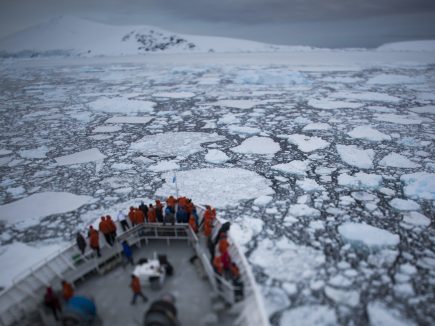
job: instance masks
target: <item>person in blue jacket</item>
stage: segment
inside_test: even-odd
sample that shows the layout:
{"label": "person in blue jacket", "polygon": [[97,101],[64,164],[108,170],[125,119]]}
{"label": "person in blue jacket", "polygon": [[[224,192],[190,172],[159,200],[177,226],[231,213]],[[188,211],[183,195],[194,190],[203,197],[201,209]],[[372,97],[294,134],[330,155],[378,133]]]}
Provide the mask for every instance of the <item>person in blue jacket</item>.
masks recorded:
{"label": "person in blue jacket", "polygon": [[123,251],[123,253],[126,258],[131,265],[134,265],[133,256],[132,250],[127,241],[124,240],[122,243]]}

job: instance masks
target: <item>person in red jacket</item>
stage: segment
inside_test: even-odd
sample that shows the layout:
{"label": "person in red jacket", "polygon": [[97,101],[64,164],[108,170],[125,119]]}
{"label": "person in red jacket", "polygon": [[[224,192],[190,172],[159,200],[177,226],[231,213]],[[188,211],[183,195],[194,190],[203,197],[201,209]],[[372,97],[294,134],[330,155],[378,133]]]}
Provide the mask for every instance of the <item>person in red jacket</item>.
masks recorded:
{"label": "person in red jacket", "polygon": [[100,257],[101,257],[100,249],[99,244],[99,236],[98,231],[95,230],[91,224],[89,232],[89,238],[90,246],[93,250],[97,252],[97,256]]}
{"label": "person in red jacket", "polygon": [[156,213],[155,209],[152,204],[149,204],[148,213],[148,222],[151,223],[155,223],[156,221]]}
{"label": "person in red jacket", "polygon": [[131,222],[133,228],[136,224],[137,224],[135,210],[135,208],[131,206],[128,215]]}
{"label": "person in red jacket", "polygon": [[139,278],[133,274],[131,276],[131,281],[130,286],[133,292],[133,297],[131,303],[133,305],[134,305],[138,296],[142,297],[144,303],[145,302],[149,301],[147,297],[143,295],[141,287]]}
{"label": "person in red jacket", "polygon": [[106,219],[106,217],[102,216],[99,225],[99,230],[104,236],[107,243],[111,246],[113,245],[112,238],[110,234],[110,225]]}
{"label": "person in red jacket", "polygon": [[59,300],[57,296],[53,291],[51,287],[46,288],[46,295],[45,293],[44,299],[45,305],[50,308],[51,308],[53,314],[56,321],[59,320],[58,313],[59,312],[60,313],[61,312],[61,308]]}
{"label": "person in red jacket", "polygon": [[69,301],[70,298],[73,297],[74,293],[74,290],[71,284],[64,280],[62,280],[62,291],[63,297],[66,302]]}

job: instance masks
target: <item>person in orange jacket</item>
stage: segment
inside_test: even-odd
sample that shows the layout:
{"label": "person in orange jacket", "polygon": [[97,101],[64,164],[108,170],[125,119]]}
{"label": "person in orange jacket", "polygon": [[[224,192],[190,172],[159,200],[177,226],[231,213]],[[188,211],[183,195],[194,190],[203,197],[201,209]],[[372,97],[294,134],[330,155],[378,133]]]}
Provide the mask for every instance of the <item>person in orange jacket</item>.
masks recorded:
{"label": "person in orange jacket", "polygon": [[106,217],[102,216],[99,225],[99,231],[102,232],[104,236],[107,243],[111,246],[113,245],[110,228],[111,228],[110,224],[106,219]]}
{"label": "person in orange jacket", "polygon": [[132,225],[133,228],[137,223],[136,221],[135,208],[131,206],[128,214],[130,220]]}
{"label": "person in orange jacket", "polygon": [[218,246],[220,254],[222,254],[228,250],[229,246],[228,240],[227,239],[227,235],[224,233],[222,233],[219,242]]}
{"label": "person in orange jacket", "polygon": [[117,233],[117,228],[115,223],[112,219],[110,215],[107,215],[106,218],[107,223],[109,227],[112,244],[114,244],[116,239]]}
{"label": "person in orange jacket", "polygon": [[148,213],[148,219],[149,223],[155,223],[156,221],[156,213],[155,209],[152,204],[149,204]]}
{"label": "person in orange jacket", "polygon": [[136,275],[132,274],[131,277],[131,281],[130,286],[133,292],[133,297],[131,303],[133,305],[134,305],[138,296],[141,296],[143,300],[143,302],[147,302],[148,300],[148,298],[147,297],[143,295],[141,287],[139,278]]}
{"label": "person in orange jacket", "polygon": [[71,284],[64,280],[63,279],[61,283],[62,285],[62,293],[63,297],[66,302],[74,295],[74,290]]}
{"label": "person in orange jacket", "polygon": [[135,218],[136,225],[137,224],[143,224],[145,221],[145,217],[143,211],[139,209],[135,209],[135,214],[134,212]]}
{"label": "person in orange jacket", "polygon": [[99,244],[99,236],[98,231],[95,230],[91,224],[89,232],[89,238],[90,246],[93,250],[97,252],[97,256],[100,257],[101,257],[100,249]]}
{"label": "person in orange jacket", "polygon": [[192,213],[189,218],[189,224],[193,231],[196,233],[198,232],[198,228],[196,222],[195,216]]}
{"label": "person in orange jacket", "polygon": [[213,224],[213,217],[214,215],[212,210],[210,206],[208,205],[206,205],[206,209],[203,216],[204,230],[204,234],[206,237],[210,237],[212,232]]}
{"label": "person in orange jacket", "polygon": [[223,271],[223,266],[221,256],[215,256],[213,260],[213,266],[214,270],[217,274],[222,275]]}
{"label": "person in orange jacket", "polygon": [[167,205],[171,210],[174,215],[175,213],[175,207],[177,202],[175,198],[172,195],[168,197],[166,201]]}

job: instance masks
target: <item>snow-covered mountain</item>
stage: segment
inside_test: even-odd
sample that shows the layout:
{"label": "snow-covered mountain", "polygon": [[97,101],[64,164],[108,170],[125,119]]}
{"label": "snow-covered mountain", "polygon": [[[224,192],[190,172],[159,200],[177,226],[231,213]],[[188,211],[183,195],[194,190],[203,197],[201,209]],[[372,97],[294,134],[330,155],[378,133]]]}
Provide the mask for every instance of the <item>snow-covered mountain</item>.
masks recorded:
{"label": "snow-covered mountain", "polygon": [[34,26],[0,40],[0,51],[3,55],[26,56],[61,55],[89,56],[110,55],[135,55],[150,52],[197,52],[201,53],[208,52],[271,52],[291,49],[295,51],[310,50],[310,47],[298,46],[294,47],[273,45],[250,41],[237,39],[218,37],[187,35],[174,33],[151,26],[118,26],[102,24],[71,16],[61,16],[39,25]]}

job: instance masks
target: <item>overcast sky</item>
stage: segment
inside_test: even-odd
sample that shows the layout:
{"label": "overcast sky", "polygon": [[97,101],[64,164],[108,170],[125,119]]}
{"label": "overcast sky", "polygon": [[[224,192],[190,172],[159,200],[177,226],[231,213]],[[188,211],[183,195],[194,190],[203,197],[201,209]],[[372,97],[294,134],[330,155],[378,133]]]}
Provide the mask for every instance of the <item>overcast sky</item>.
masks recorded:
{"label": "overcast sky", "polygon": [[388,42],[417,39],[435,39],[435,0],[28,0],[27,0],[0,0],[0,38],[30,26],[60,15],[71,15],[111,24],[126,25],[138,24],[153,25],[177,32],[195,34],[235,37],[279,44],[306,45],[332,47],[373,47]]}

